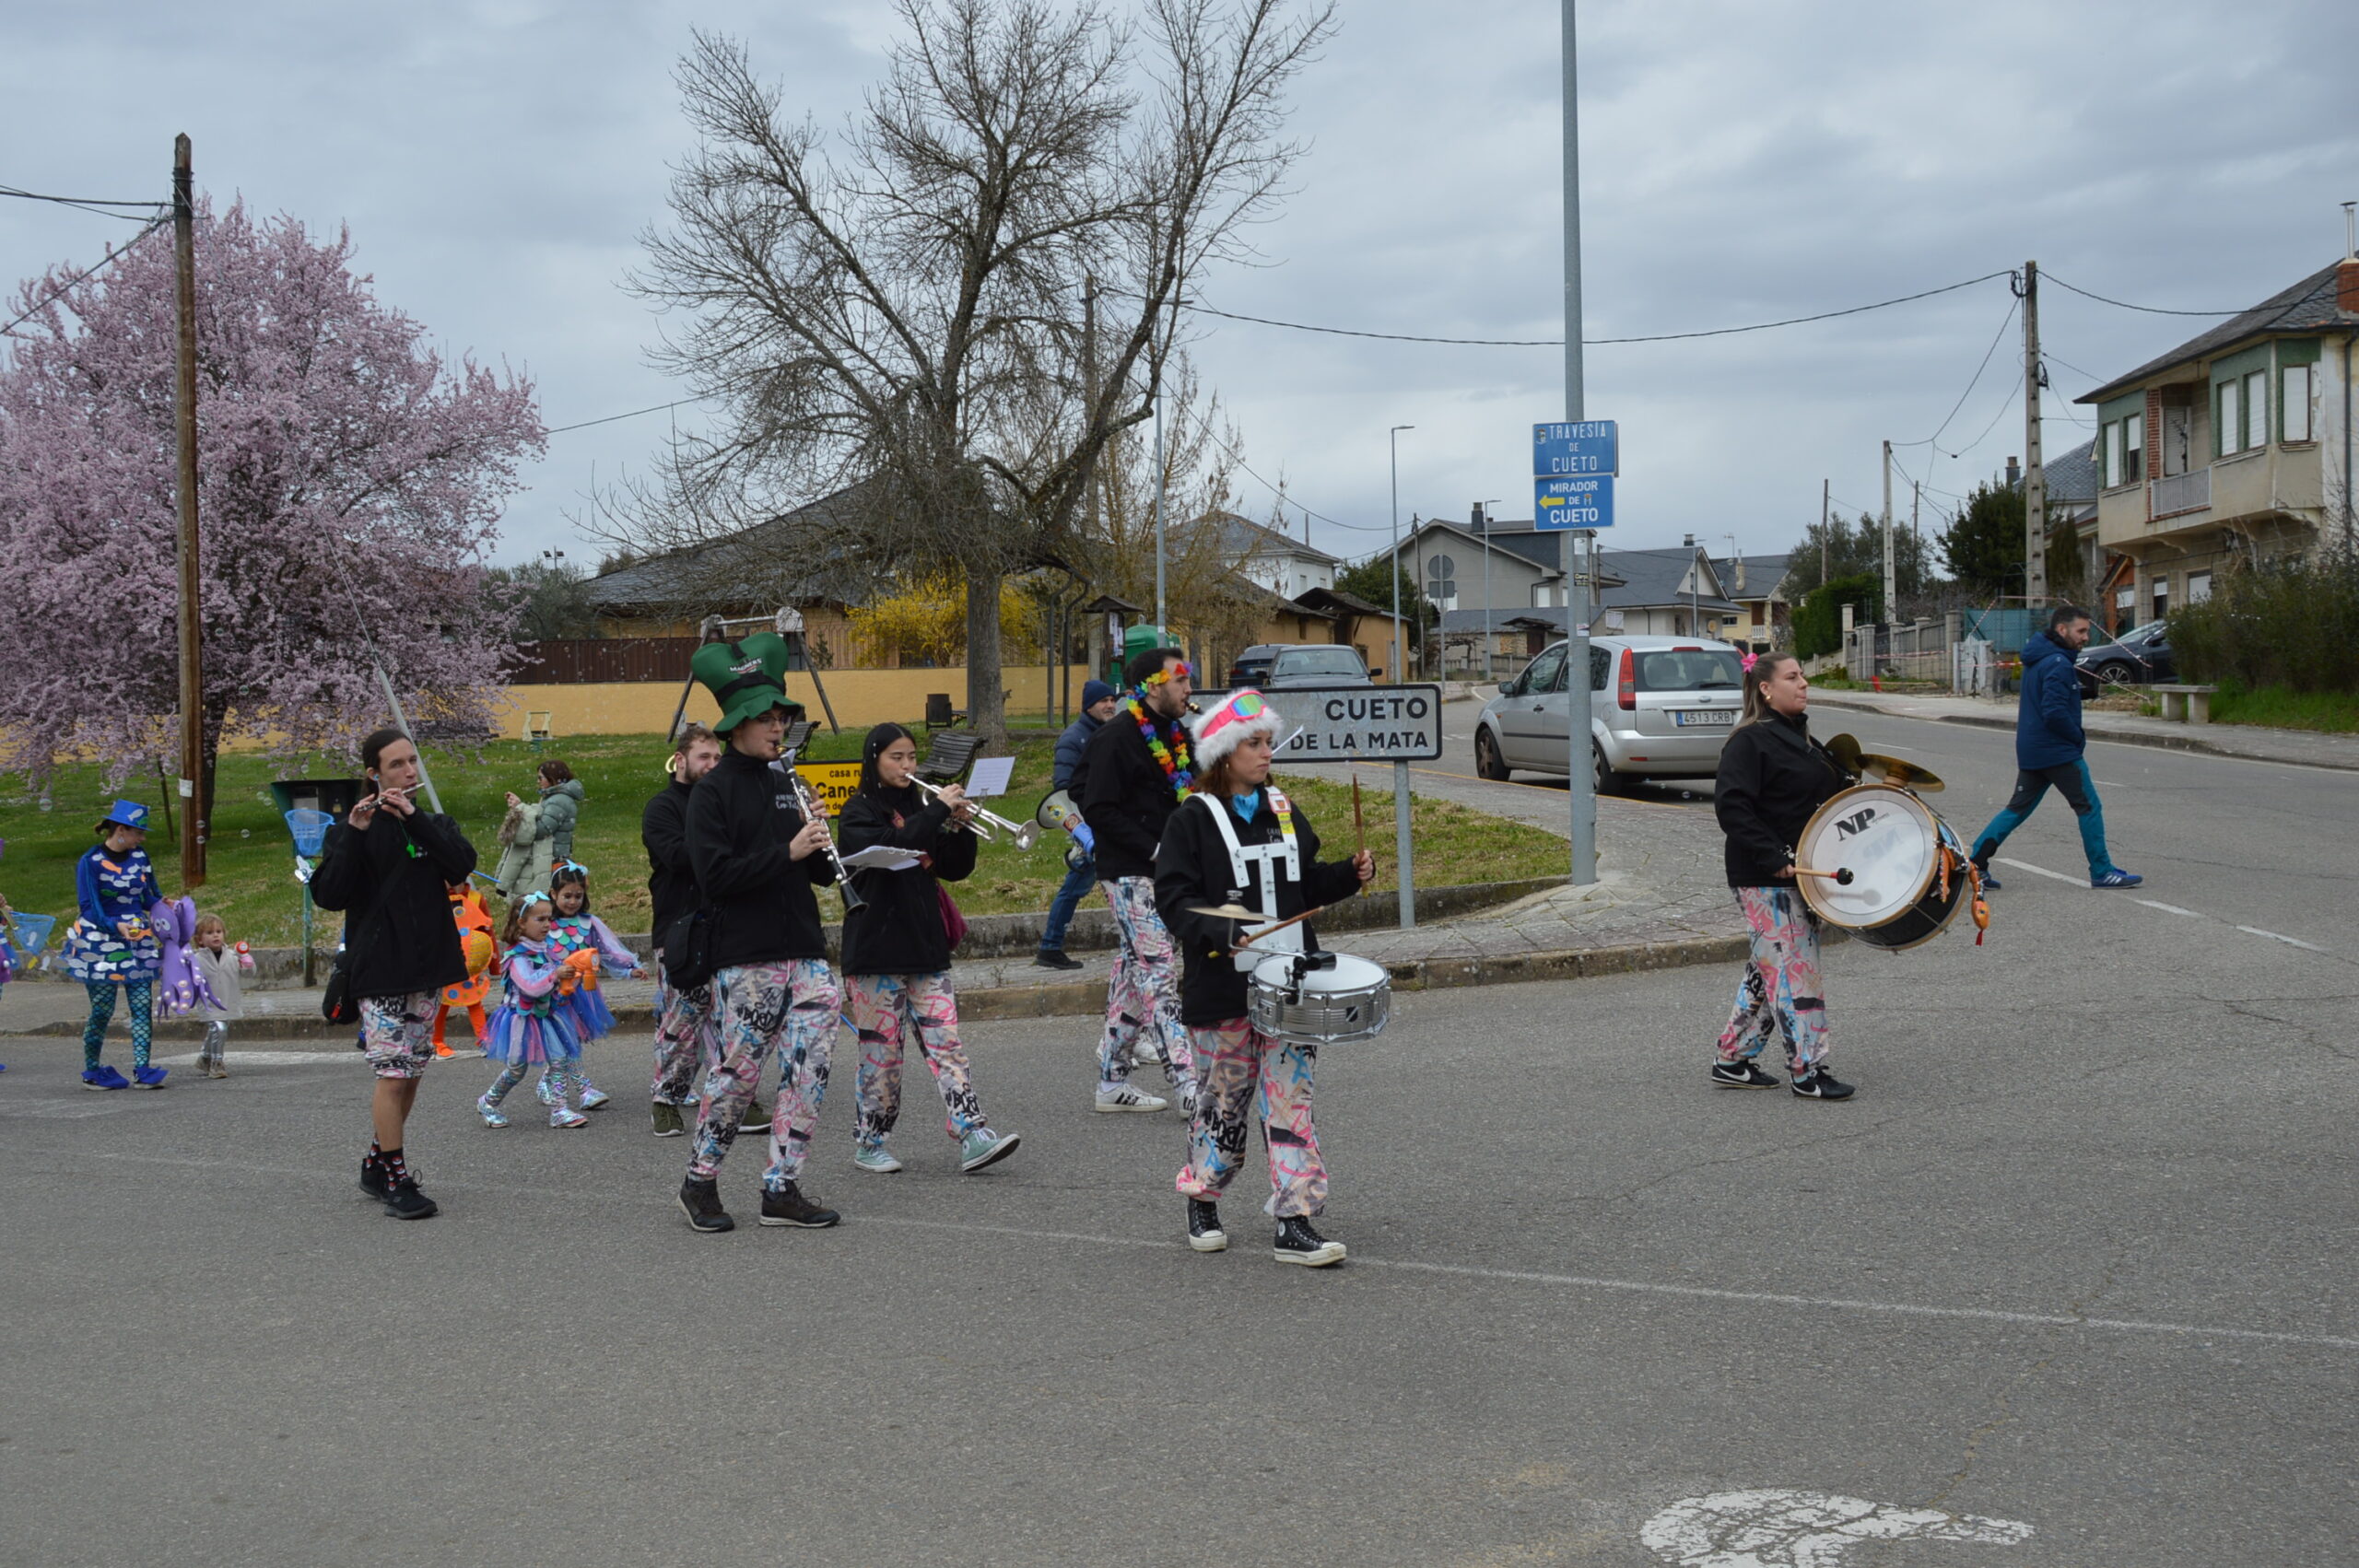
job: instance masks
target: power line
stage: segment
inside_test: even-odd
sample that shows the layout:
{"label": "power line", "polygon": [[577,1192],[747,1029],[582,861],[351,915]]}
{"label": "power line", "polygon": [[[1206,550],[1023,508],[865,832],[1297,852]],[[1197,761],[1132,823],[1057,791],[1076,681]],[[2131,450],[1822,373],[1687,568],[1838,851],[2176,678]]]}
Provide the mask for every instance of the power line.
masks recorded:
{"label": "power line", "polygon": [[169,216],[158,217],[120,247],[112,249],[104,259],[63,283],[35,304],[0,327],[0,336],[15,335],[13,329],[45,309],[71,288],[126,255],[143,239],[170,221]]}
{"label": "power line", "polygon": [[98,198],[69,197],[31,192],[11,186],[0,185],[0,196],[56,204],[103,216],[133,221],[143,221],[140,214],[105,211],[110,207],[133,207],[158,213],[170,207],[169,201],[112,201]]}
{"label": "power line", "polygon": [[2226,317],[2243,314],[2245,310],[2189,310],[2143,306],[2116,299],[2074,286],[2050,272],[2042,275],[2046,279],[2079,295],[2116,307],[2142,312],[2176,316],[2201,317]]}
{"label": "power line", "polygon": [[545,435],[553,435],[636,417],[657,412],[661,412],[706,401],[702,395],[612,415],[591,419],[547,429]]}

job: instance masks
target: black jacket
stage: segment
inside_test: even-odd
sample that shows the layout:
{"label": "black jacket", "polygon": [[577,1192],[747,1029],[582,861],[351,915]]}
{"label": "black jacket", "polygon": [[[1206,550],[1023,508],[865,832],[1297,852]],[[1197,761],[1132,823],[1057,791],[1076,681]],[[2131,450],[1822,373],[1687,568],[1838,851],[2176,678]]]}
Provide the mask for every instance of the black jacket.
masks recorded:
{"label": "black jacket", "polygon": [[446,885],[464,882],[476,866],[476,852],[449,816],[417,812],[405,819],[380,809],[364,834],[339,819],[327,835],[324,856],[311,883],[312,900],[321,907],[346,913],[346,966],[351,995],[357,998],[386,998],[436,990],[465,981],[468,973]]}
{"label": "black jacket", "polygon": [[834,882],[833,865],[823,851],[795,862],[788,847],[805,824],[787,779],[768,763],[731,747],[689,792],[685,837],[696,883],[714,911],[710,953],[714,968],[826,957],[826,943],[814,887]]}
{"label": "black jacket", "polygon": [[[1088,740],[1084,755],[1080,808],[1096,838],[1095,858],[1100,879],[1155,876],[1156,849],[1167,822],[1180,802],[1173,787],[1125,706]],[[1156,720],[1158,731],[1168,747],[1181,731],[1180,722]]]}
{"label": "black jacket", "polygon": [[[1259,886],[1234,888],[1232,861],[1207,805],[1230,812],[1241,847],[1278,841],[1281,827],[1266,790],[1251,822],[1238,822],[1228,802],[1208,797],[1174,813],[1164,833],[1156,860],[1155,889],[1157,910],[1182,954],[1181,1021],[1190,1025],[1208,1025],[1241,1017],[1247,1013],[1248,974],[1236,967],[1230,945],[1241,923],[1229,919],[1191,914],[1189,907],[1235,902],[1258,908]],[[1360,885],[1351,861],[1319,862],[1320,839],[1297,803],[1292,812],[1304,877],[1301,885],[1286,878],[1284,864],[1277,865],[1277,919],[1285,919],[1353,896]],[[1308,921],[1302,928],[1306,951],[1320,951]]]}
{"label": "black jacket", "polygon": [[947,831],[950,813],[938,803],[932,803],[913,786],[855,793],[843,808],[839,825],[839,848],[846,856],[874,846],[887,845],[929,856],[932,862],[895,872],[870,870],[852,872],[854,885],[866,905],[844,920],[841,969],[845,975],[925,975],[948,970],[952,958],[936,883],[964,881],[975,868],[979,844],[972,831]]}
{"label": "black jacket", "polygon": [[648,883],[652,905],[651,934],[659,946],[674,919],[699,907],[702,901],[686,843],[687,802],[694,786],[675,781],[649,801],[643,810],[641,837],[651,868]]}
{"label": "black jacket", "polygon": [[1793,887],[1793,881],[1776,876],[1780,868],[1794,863],[1794,846],[1815,809],[1851,782],[1824,748],[1808,735],[1806,718],[1790,718],[1772,712],[1760,720],[1738,726],[1724,744],[1716,778],[1715,810],[1725,837],[1724,861],[1729,885]]}

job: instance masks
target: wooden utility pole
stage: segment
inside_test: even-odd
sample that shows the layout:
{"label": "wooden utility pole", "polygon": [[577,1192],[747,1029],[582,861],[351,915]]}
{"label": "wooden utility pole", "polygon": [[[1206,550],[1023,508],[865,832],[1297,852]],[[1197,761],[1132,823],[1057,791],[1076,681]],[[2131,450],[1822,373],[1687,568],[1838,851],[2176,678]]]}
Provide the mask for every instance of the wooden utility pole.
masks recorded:
{"label": "wooden utility pole", "polygon": [[173,190],[177,332],[176,403],[179,599],[178,631],[180,674],[181,763],[178,790],[182,802],[179,830],[183,890],[200,889],[206,880],[205,822],[199,792],[203,777],[204,729],[196,438],[196,345],[192,142],[185,133],[175,139]]}
{"label": "wooden utility pole", "polygon": [[1888,624],[1895,622],[1895,568],[1893,526],[1892,488],[1892,443],[1886,439],[1883,444],[1883,506],[1882,509],[1883,550],[1882,603],[1880,619]]}
{"label": "wooden utility pole", "polygon": [[2025,591],[2027,606],[2046,605],[2049,595],[2046,568],[2045,486],[2041,439],[2040,370],[2037,307],[2037,273],[2036,261],[2026,261],[2023,273],[2022,298],[2025,345]]}
{"label": "wooden utility pole", "polygon": [[1821,587],[1827,581],[1829,566],[1828,533],[1831,479],[1823,479],[1822,490],[1821,541]]}

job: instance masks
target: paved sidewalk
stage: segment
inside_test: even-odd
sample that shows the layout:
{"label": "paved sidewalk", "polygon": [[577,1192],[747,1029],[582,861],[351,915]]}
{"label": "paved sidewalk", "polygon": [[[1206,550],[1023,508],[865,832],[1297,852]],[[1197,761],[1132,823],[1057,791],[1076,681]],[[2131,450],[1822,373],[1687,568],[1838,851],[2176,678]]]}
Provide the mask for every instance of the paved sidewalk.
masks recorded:
{"label": "paved sidewalk", "polygon": [[[2092,738],[2225,756],[2359,771],[2359,736],[2228,724],[2194,725],[2129,714],[2094,711],[2083,713],[2083,728]],[[2015,724],[2016,698],[1909,696],[1812,688],[1813,707],[1852,708],[1907,719],[1957,723],[2012,731]]]}

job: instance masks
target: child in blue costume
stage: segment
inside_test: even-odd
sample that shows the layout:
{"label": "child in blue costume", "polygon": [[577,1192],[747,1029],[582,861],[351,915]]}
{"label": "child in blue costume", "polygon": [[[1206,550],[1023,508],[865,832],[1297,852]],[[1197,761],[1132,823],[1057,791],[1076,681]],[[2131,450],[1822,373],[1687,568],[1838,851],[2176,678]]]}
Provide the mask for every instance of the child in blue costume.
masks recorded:
{"label": "child in blue costume", "polygon": [[[0,992],[4,992],[6,984],[12,978],[18,960],[12,941],[15,915],[4,897],[0,897]],[[0,852],[5,852],[5,840],[0,840]],[[6,1071],[6,1064],[0,1064],[0,1071]]]}
{"label": "child in blue costume", "polygon": [[[101,841],[83,855],[76,869],[79,917],[68,931],[62,956],[69,975],[85,984],[91,1004],[83,1036],[85,1061],[82,1084],[91,1090],[161,1089],[167,1071],[149,1065],[155,983],[162,960],[161,947],[147,914],[162,898],[151,864],[143,848],[148,817],[145,805],[120,799],[96,828]],[[134,1073],[130,1081],[100,1061],[105,1035],[114,1011],[119,985],[130,1000]]]}
{"label": "child in blue costume", "polygon": [[475,1106],[486,1126],[498,1129],[511,1124],[499,1106],[535,1063],[542,1067],[537,1096],[551,1108],[551,1126],[561,1129],[583,1127],[589,1119],[566,1105],[565,1086],[581,1047],[557,994],[564,962],[548,939],[552,908],[546,893],[528,893],[512,907],[502,935],[507,946],[501,963],[503,1002],[487,1024],[484,1055],[505,1065]]}
{"label": "child in blue costume", "polygon": [[[589,912],[586,868],[569,860],[552,872],[551,892],[555,911],[549,941],[561,961],[580,953],[593,953],[605,971],[628,977],[642,973],[638,958],[604,922]],[[559,1008],[569,1012],[577,1040],[584,1045],[611,1032],[616,1022],[598,986],[597,970],[575,964],[575,985],[560,987]],[[609,1103],[611,1097],[594,1087],[577,1065],[570,1074],[584,1110],[597,1110]]]}

